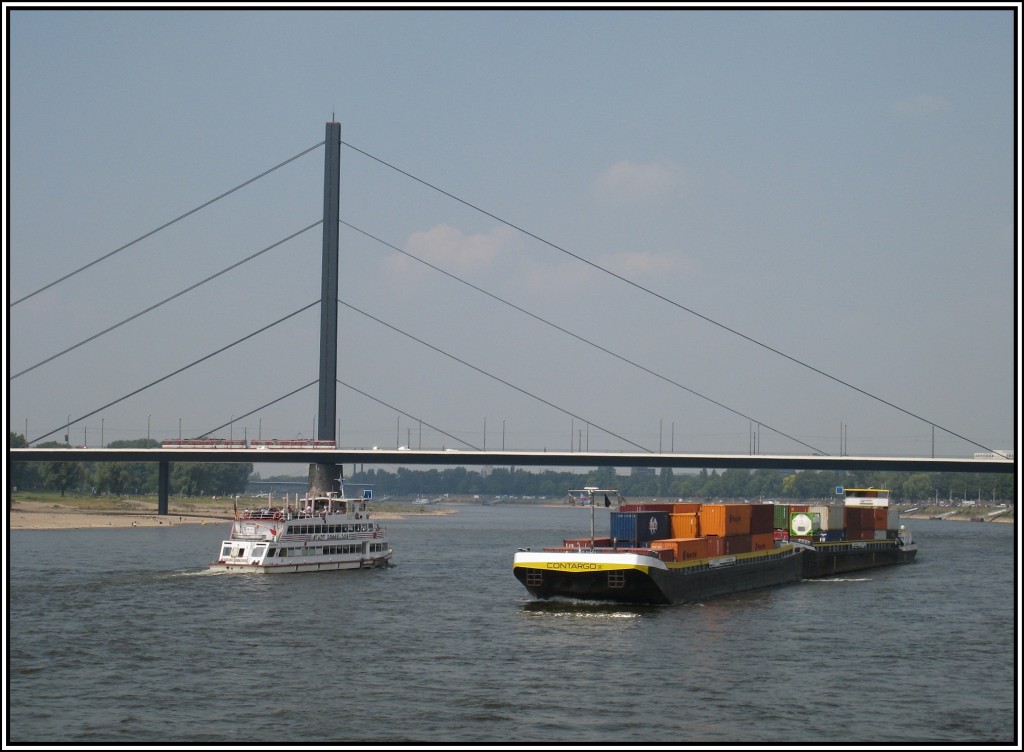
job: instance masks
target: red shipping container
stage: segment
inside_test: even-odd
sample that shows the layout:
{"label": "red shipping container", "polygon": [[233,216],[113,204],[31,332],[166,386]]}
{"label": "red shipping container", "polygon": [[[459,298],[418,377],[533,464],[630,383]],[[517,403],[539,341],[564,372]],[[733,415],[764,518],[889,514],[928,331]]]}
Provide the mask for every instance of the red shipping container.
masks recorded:
{"label": "red shipping container", "polygon": [[735,535],[733,536],[714,536],[706,538],[708,542],[708,555],[711,557],[733,555],[744,553],[749,553],[751,550],[751,535]]}
{"label": "red shipping container", "polygon": [[692,539],[677,540],[677,561],[690,561],[696,559],[701,559],[708,558],[709,554],[709,546],[707,538],[692,538]]}
{"label": "red shipping container", "polygon": [[651,511],[672,513],[675,504],[645,503],[643,504],[624,504],[617,508],[622,512],[647,512]]}
{"label": "red shipping container", "polygon": [[872,508],[873,522],[873,530],[887,530],[888,514],[888,508]]}
{"label": "red shipping container", "polygon": [[774,528],[774,518],[775,512],[773,504],[758,504],[754,505],[750,505],[750,532],[752,535],[757,534],[770,533]]}
{"label": "red shipping container", "polygon": [[767,550],[771,550],[775,548],[775,535],[773,531],[767,533],[751,534],[750,538],[751,546],[751,551],[755,552]]}
{"label": "red shipping container", "polygon": [[874,509],[865,507],[846,507],[846,529],[852,528],[856,530],[874,530]]}
{"label": "red shipping container", "polygon": [[727,536],[723,539],[725,543],[724,547],[725,555],[733,555],[746,553],[750,553],[752,549],[752,544],[751,537],[748,533],[747,535],[737,535]]}
{"label": "red shipping container", "polygon": [[[650,545],[651,549],[661,561],[670,562],[676,561],[676,547],[673,542],[670,546],[668,541],[653,541]],[[658,544],[666,544],[664,545],[656,545]]]}

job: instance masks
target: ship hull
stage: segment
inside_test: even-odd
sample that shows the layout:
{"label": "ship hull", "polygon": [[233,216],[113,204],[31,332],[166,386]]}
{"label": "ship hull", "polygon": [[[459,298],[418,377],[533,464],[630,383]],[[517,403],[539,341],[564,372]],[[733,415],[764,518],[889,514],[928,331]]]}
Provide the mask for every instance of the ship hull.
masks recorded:
{"label": "ship hull", "polygon": [[832,576],[892,565],[912,563],[915,559],[917,551],[916,547],[902,547],[890,542],[868,543],[859,546],[854,543],[814,544],[810,547],[803,548],[802,557],[802,578],[809,579]]}
{"label": "ship hull", "polygon": [[637,604],[678,604],[703,601],[714,597],[794,583],[801,579],[800,552],[781,549],[767,554],[749,554],[678,565],[665,564],[656,558],[642,555],[595,553],[520,553],[515,556],[514,574],[532,596],[540,599],[564,598]]}
{"label": "ship hull", "polygon": [[258,564],[214,562],[209,565],[209,569],[213,571],[236,573],[280,574],[291,573],[347,570],[380,568],[390,566],[390,554],[385,557],[358,560],[314,561],[279,564]]}

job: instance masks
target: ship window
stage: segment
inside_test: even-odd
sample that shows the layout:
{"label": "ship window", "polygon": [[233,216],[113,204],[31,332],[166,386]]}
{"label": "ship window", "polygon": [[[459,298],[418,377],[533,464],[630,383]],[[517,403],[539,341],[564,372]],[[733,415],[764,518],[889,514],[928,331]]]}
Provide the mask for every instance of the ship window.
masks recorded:
{"label": "ship window", "polygon": [[275,556],[277,549],[273,548],[270,548],[268,554],[268,558],[271,557]]}
{"label": "ship window", "polygon": [[224,546],[222,552],[222,557],[226,557],[230,555],[231,554],[231,550],[230,546]]}
{"label": "ship window", "polygon": [[345,532],[349,532],[350,530],[350,526],[348,525],[343,525],[342,527],[342,531]]}
{"label": "ship window", "polygon": [[280,557],[286,557],[288,553],[288,549],[284,548],[283,548],[279,550],[278,555]]}

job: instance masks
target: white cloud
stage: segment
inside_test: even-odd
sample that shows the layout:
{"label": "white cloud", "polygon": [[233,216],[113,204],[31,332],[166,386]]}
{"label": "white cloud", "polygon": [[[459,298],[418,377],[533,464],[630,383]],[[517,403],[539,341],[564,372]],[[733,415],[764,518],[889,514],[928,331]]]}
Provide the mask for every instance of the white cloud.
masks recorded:
{"label": "white cloud", "polygon": [[918,119],[925,118],[950,109],[950,103],[942,97],[929,95],[917,95],[898,101],[892,105],[891,110],[893,114],[902,119]]}
{"label": "white cloud", "polygon": [[[500,226],[488,233],[467,235],[458,229],[443,223],[428,230],[412,233],[405,246],[409,253],[454,274],[459,275],[489,267],[494,264],[501,250],[515,234],[511,228]],[[389,261],[389,268],[396,273],[403,273],[414,267],[421,266],[407,257],[395,255]]]}
{"label": "white cloud", "polygon": [[608,258],[604,265],[609,269],[628,278],[638,277],[670,271],[675,266],[675,261],[672,257],[655,255],[649,252],[623,252]]}
{"label": "white cloud", "polygon": [[612,165],[595,180],[594,193],[602,199],[625,201],[645,201],[665,194],[673,188],[677,181],[677,170],[669,163],[661,162],[638,164],[624,159]]}

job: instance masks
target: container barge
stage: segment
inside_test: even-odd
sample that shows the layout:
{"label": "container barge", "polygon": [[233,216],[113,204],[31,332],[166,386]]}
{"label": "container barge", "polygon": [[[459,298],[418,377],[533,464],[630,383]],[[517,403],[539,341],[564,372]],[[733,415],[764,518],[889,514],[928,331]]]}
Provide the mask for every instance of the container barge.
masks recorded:
{"label": "container barge", "polygon": [[610,536],[596,538],[594,526],[595,496],[604,495],[606,507],[611,505],[609,494],[622,501],[615,489],[589,488],[569,491],[571,499],[588,498],[591,509],[591,537],[564,540],[561,547],[517,551],[512,572],[529,593],[539,599],[563,598],[645,604],[678,604],[882,566],[914,561],[917,549],[908,531],[898,524],[898,512],[888,506],[888,491],[872,489],[848,489],[843,505],[723,504],[620,504],[610,514]]}
{"label": "container barge", "polygon": [[622,505],[611,513],[611,536],[602,538],[594,537],[594,494],[619,494],[613,489],[588,488],[570,491],[570,495],[589,494],[591,509],[591,537],[564,540],[562,546],[538,551],[521,550],[514,555],[513,573],[532,596],[545,600],[554,597],[639,604],[676,604],[699,601],[730,594],[788,584],[801,580],[801,552],[795,545],[775,538],[772,527],[773,511],[769,505],[679,504]]}
{"label": "container barge", "polygon": [[776,505],[776,531],[780,540],[787,540],[802,551],[802,578],[809,579],[831,576],[873,568],[914,562],[918,549],[909,530],[899,524],[898,511],[889,505],[891,493],[886,489],[846,489],[839,487],[836,492],[843,497],[843,505]]}

